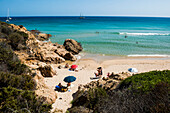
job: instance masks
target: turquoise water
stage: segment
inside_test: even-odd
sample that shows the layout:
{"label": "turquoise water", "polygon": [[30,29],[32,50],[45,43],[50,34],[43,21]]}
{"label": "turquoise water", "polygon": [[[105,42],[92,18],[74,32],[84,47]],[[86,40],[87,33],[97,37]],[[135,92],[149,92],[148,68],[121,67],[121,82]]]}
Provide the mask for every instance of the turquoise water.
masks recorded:
{"label": "turquoise water", "polygon": [[[36,29],[42,31],[42,32],[51,34],[53,36],[49,39],[53,42],[58,42],[59,44],[63,44],[65,39],[71,38],[76,40],[81,43],[84,49],[83,51],[87,53],[102,54],[119,56],[136,55],[156,55],[154,56],[161,55],[170,55],[170,18],[162,18],[140,17],[87,17],[84,19],[79,19],[79,17],[13,17],[10,23],[19,25],[23,25],[29,30]],[[5,21],[5,18],[0,18],[1,21]]]}

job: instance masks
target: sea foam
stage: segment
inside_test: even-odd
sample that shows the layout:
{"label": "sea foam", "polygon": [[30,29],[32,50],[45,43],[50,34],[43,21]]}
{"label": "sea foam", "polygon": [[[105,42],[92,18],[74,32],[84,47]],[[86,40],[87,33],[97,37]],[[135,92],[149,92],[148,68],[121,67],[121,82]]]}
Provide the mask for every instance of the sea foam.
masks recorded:
{"label": "sea foam", "polygon": [[128,33],[122,32],[118,34],[123,35],[147,35],[147,36],[151,35],[164,36],[170,36],[170,33]]}
{"label": "sea foam", "polygon": [[135,55],[126,55],[129,57],[170,57],[170,55],[162,55],[158,54],[148,55],[140,54],[142,55],[138,54],[133,54]]}

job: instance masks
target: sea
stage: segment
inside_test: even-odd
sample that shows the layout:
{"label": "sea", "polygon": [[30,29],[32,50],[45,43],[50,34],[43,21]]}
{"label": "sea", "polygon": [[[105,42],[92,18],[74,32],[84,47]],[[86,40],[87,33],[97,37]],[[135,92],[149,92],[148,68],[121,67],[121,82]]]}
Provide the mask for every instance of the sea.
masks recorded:
{"label": "sea", "polygon": [[[80,17],[62,17],[59,16],[55,17],[13,17],[10,21],[11,24],[21,25],[25,26],[29,30],[38,30],[44,33],[47,33],[53,36],[49,39],[54,43],[64,44],[65,39],[73,39],[81,43],[83,49],[82,53],[86,54],[90,54],[95,56],[96,54],[104,56],[157,56],[170,57],[170,18],[160,17],[98,17],[88,16],[81,20]],[[0,21],[4,21],[7,19],[2,17],[1,16]]]}

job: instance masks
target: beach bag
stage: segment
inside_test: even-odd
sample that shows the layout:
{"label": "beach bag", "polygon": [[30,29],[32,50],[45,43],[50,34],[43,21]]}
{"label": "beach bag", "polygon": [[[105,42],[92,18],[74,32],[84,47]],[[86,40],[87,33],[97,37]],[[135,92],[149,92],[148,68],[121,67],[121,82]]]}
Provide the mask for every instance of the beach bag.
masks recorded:
{"label": "beach bag", "polygon": [[61,89],[62,92],[66,92],[68,89],[69,88],[63,87]]}

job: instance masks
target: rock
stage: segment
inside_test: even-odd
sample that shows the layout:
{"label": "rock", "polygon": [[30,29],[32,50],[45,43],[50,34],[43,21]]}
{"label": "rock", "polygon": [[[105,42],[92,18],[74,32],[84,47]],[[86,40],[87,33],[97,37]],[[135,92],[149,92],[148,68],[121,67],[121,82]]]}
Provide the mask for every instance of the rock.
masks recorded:
{"label": "rock", "polygon": [[53,44],[50,42],[43,43],[35,42],[33,43],[35,44],[30,47],[30,52],[31,56],[37,59],[38,60],[43,61],[41,62],[56,63],[60,63],[65,62],[65,59],[57,54],[53,51]]}
{"label": "rock", "polygon": [[52,113],[63,113],[63,110],[56,108],[55,109]]}
{"label": "rock", "polygon": [[56,75],[56,73],[50,65],[45,65],[44,67],[42,66],[38,68],[40,71],[42,76],[47,77],[54,77],[52,76]]}
{"label": "rock", "polygon": [[28,30],[24,27],[22,26],[24,25],[19,25],[19,26],[12,24],[9,25],[11,26],[8,26],[14,29],[19,31],[26,32]]}
{"label": "rock", "polygon": [[112,82],[110,83],[106,83],[104,87],[105,90],[110,90],[113,86],[114,88],[115,82]]}
{"label": "rock", "polygon": [[64,58],[65,60],[69,60],[74,61],[77,59],[72,53],[67,51],[67,50],[59,46],[59,49],[58,47],[53,51],[56,53],[60,56]]}
{"label": "rock", "polygon": [[51,34],[39,33],[37,39],[41,41],[44,41],[49,39],[52,35]]}
{"label": "rock", "polygon": [[44,77],[41,75],[39,71],[36,71],[37,75],[36,76],[35,75],[33,79],[35,80],[37,84],[35,92],[37,96],[38,94],[39,97],[43,97],[46,101],[46,103],[51,104],[52,104],[56,101],[57,97],[57,95],[55,91],[53,90],[55,89],[52,89],[45,85]]}
{"label": "rock", "polygon": [[93,110],[91,110],[82,106],[77,106],[79,107],[76,107],[69,109],[69,112],[72,113],[93,113]]}
{"label": "rock", "polygon": [[64,46],[66,50],[71,52],[73,55],[77,54],[84,49],[82,48],[81,44],[76,41],[72,39],[66,39],[63,45],[64,45]]}
{"label": "rock", "polygon": [[106,83],[106,81],[104,80],[98,80],[97,86],[100,87],[102,87],[103,88]]}

